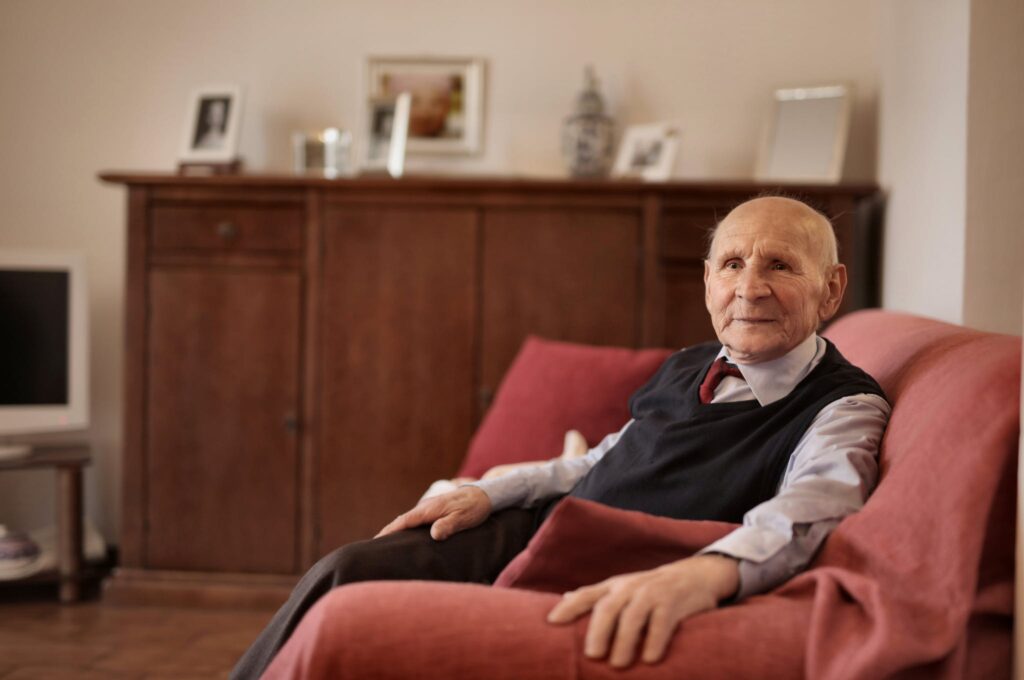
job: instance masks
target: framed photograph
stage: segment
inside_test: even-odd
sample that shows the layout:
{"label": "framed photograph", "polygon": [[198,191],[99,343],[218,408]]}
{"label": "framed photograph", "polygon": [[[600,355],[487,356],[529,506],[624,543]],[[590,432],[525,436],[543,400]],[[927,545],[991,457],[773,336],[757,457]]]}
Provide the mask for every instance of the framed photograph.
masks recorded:
{"label": "framed photograph", "polygon": [[848,133],[852,92],[848,85],[781,89],[775,91],[771,111],[758,156],[756,178],[763,181],[838,182],[841,178]]}
{"label": "framed photograph", "polygon": [[363,170],[386,170],[394,177],[400,177],[404,171],[411,104],[411,94],[402,93],[394,98],[377,98],[370,101],[368,109],[368,122],[366,156]]}
{"label": "framed photograph", "polygon": [[239,85],[204,86],[193,92],[187,111],[180,160],[185,163],[229,163],[236,159],[242,104],[242,91]]}
{"label": "framed photograph", "polygon": [[409,154],[476,154],[482,150],[484,103],[484,60],[475,58],[389,57],[371,57],[368,61],[368,100],[372,102],[397,98],[400,93],[409,93],[411,99],[408,131],[407,150]]}
{"label": "framed photograph", "polygon": [[649,124],[628,126],[620,146],[612,172],[612,177],[623,178],[635,178],[650,181],[664,181],[670,179],[679,143],[679,130],[674,126],[667,123]]}

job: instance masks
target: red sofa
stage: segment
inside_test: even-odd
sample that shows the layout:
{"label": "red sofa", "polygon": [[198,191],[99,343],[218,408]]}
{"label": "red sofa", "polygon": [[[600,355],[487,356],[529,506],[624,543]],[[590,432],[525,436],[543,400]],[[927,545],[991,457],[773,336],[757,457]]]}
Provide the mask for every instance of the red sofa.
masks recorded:
{"label": "red sofa", "polygon": [[[269,678],[449,678],[527,679],[612,678],[979,678],[1010,677],[1016,474],[1020,403],[1020,338],[979,332],[926,319],[882,311],[862,311],[839,320],[826,333],[847,357],[878,379],[895,407],[881,448],[881,483],[863,510],[840,524],[809,568],[772,592],[690,618],[679,627],[666,659],[655,665],[637,664],[623,672],[581,656],[586,619],[558,628],[543,621],[561,591],[614,574],[653,566],[692,553],[732,527],[718,523],[677,521],[617,510],[581,501],[563,503],[494,587],[420,582],[369,582],[336,589],[313,608],[265,675]],[[623,360],[637,361],[637,354],[620,350]]]}

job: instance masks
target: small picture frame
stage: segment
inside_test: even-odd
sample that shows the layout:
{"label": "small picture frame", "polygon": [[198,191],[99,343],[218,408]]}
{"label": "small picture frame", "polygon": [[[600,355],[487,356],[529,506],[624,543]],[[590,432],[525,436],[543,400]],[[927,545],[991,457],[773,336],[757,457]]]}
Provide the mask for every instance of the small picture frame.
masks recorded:
{"label": "small picture frame", "polygon": [[365,161],[363,166],[364,170],[371,172],[385,170],[393,177],[399,177],[403,174],[407,143],[411,102],[411,96],[407,93],[402,93],[394,98],[376,98],[371,100],[368,107],[368,123],[366,153]]}
{"label": "small picture frame", "polygon": [[612,177],[642,179],[646,181],[667,181],[671,176],[679,143],[679,130],[668,122],[628,126],[620,146],[612,172]]}
{"label": "small picture frame", "polygon": [[230,164],[237,159],[238,141],[242,104],[242,91],[240,85],[215,85],[200,87],[192,93],[187,111],[179,159],[182,164]]}
{"label": "small picture frame", "polygon": [[368,101],[393,100],[403,92],[409,93],[411,98],[407,150],[411,154],[444,154],[467,155],[479,153],[482,149],[485,62],[478,58],[400,57],[369,57],[367,71]]}
{"label": "small picture frame", "polygon": [[759,181],[781,181],[835,183],[841,180],[849,127],[852,95],[852,86],[839,84],[826,86],[777,89],[773,95],[772,108],[762,139],[755,176]]}

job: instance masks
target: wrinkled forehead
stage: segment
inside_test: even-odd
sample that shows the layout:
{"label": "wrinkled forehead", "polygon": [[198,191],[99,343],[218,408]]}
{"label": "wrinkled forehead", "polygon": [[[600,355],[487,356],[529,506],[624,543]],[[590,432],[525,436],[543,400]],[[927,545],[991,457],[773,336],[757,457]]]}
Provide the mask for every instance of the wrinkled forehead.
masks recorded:
{"label": "wrinkled forehead", "polygon": [[744,204],[733,211],[721,222],[716,231],[710,250],[712,258],[721,255],[723,250],[736,251],[770,251],[774,254],[782,251],[811,258],[820,258],[825,249],[826,236],[823,232],[827,225],[808,209],[802,210],[785,204],[764,206]]}

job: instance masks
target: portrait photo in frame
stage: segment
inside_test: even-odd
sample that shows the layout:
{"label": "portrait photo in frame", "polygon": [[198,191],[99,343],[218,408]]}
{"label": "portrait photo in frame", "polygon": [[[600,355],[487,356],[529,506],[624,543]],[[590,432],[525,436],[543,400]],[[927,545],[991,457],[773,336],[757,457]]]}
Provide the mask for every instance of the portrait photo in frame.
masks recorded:
{"label": "portrait photo in frame", "polygon": [[369,57],[367,72],[367,100],[371,102],[392,99],[404,92],[409,93],[411,98],[407,145],[406,149],[409,154],[443,154],[470,155],[479,153],[482,149],[484,106],[484,60],[476,58],[431,57]]}
{"label": "portrait photo in frame", "polygon": [[611,177],[642,179],[648,181],[667,181],[671,176],[679,143],[679,131],[674,125],[667,123],[654,123],[628,126],[619,148]]}
{"label": "portrait photo in frame", "polygon": [[237,84],[199,87],[191,95],[187,112],[179,160],[183,163],[230,163],[238,158],[238,141],[242,104],[242,88]]}

